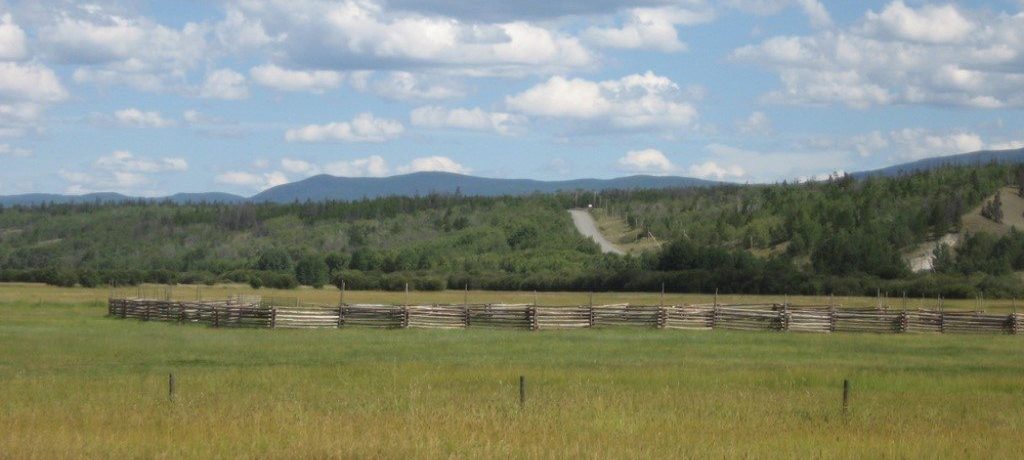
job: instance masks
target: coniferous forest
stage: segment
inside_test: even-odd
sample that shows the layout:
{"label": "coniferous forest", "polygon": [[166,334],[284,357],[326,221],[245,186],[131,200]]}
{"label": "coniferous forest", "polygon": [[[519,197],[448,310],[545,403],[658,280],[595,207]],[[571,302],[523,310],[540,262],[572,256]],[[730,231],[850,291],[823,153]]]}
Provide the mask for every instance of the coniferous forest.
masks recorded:
{"label": "coniferous forest", "polygon": [[[446,289],[646,291],[701,292],[791,294],[873,295],[878,291],[930,297],[1016,296],[1022,294],[1016,271],[1024,270],[1024,235],[1014,230],[998,235],[963,228],[962,216],[980,206],[985,217],[1000,222],[1004,214],[994,192],[1007,185],[1020,186],[1021,166],[993,164],[973,167],[948,167],[890,178],[845,176],[818,182],[633,191],[567,192],[513,197],[470,197],[457,194],[383,198],[349,202],[313,202],[282,204],[181,204],[142,202],[51,205],[0,208],[0,281],[42,282],[70,286],[237,282],[259,287],[329,286],[344,281],[350,289]],[[657,235],[661,248],[630,256],[604,255],[595,243],[577,234],[566,209],[590,202],[644,234]],[[959,246],[936,245],[934,269],[914,274],[903,258],[905,251],[949,233],[963,233]]]}

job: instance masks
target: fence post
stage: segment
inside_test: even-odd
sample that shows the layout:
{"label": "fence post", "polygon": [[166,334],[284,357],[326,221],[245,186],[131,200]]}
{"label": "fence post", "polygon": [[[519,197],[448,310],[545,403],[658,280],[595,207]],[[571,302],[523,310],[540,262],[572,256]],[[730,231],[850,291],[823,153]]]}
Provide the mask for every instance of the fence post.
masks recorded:
{"label": "fence post", "polygon": [[214,306],[213,309],[214,323],[214,327],[219,327],[220,320],[218,307]]}
{"label": "fence post", "polygon": [[844,415],[848,413],[849,404],[850,386],[850,382],[848,379],[844,379],[843,388],[843,411]]}
{"label": "fence post", "polygon": [[941,295],[938,296],[939,308],[939,327],[940,333],[945,333],[945,315],[943,310],[942,299]]}
{"label": "fence post", "polygon": [[343,304],[338,307],[338,318],[337,327],[340,328],[344,326],[344,313],[345,309],[344,304]]}
{"label": "fence post", "polygon": [[520,408],[525,407],[525,377],[524,375],[520,375],[519,382],[519,392]]}
{"label": "fence post", "polygon": [[658,309],[657,328],[662,329],[666,328],[668,312],[667,314],[667,308],[663,306],[659,306]]}
{"label": "fence post", "polygon": [[529,325],[530,330],[539,330],[539,325],[537,319],[537,309],[534,305],[533,307],[527,307],[527,318]]}
{"label": "fence post", "polygon": [[595,325],[595,314],[593,305],[588,306],[588,320],[589,322],[588,327],[593,328]]}
{"label": "fence post", "polygon": [[277,311],[276,307],[272,307],[271,310],[271,328],[274,329],[276,328],[276,323]]}
{"label": "fence post", "polygon": [[899,323],[897,333],[906,333],[909,328],[909,316],[908,312],[904,308],[904,311],[900,312],[899,319]]}
{"label": "fence post", "polygon": [[409,307],[407,306],[403,306],[402,309],[402,328],[408,328],[409,326]]}
{"label": "fence post", "polygon": [[780,314],[780,321],[781,331],[785,332],[789,330],[790,316],[788,309],[788,299],[787,303],[783,304],[783,308]]}

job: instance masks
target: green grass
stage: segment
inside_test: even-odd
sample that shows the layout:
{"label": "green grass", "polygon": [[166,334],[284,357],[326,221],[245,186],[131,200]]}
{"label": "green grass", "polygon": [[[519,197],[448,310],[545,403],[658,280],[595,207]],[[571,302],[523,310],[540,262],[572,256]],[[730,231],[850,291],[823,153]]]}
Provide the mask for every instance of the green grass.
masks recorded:
{"label": "green grass", "polygon": [[607,210],[595,208],[590,211],[595,221],[600,232],[610,241],[623,250],[631,254],[640,254],[646,251],[654,251],[660,249],[659,242],[638,230],[631,229],[625,219],[619,216],[615,216],[608,213]]}
{"label": "green grass", "polygon": [[[105,318],[103,303],[35,302],[9,299],[32,288],[2,286],[0,294],[0,458],[111,457],[275,458],[312,457],[548,457],[870,457],[1017,457],[1024,420],[1024,338],[1007,336],[945,336],[698,332],[621,329],[572,331],[284,330],[236,330]],[[840,410],[842,379],[853,380],[851,412],[845,417]],[[519,408],[517,379],[527,376],[527,407]],[[167,373],[177,375],[177,401],[167,401]]]}
{"label": "green grass", "polygon": [[[460,304],[467,300],[471,303],[534,303],[544,306],[586,305],[592,301],[594,305],[628,303],[635,305],[659,305],[662,301],[662,294],[651,292],[547,292],[507,291],[474,291],[448,290],[435,292],[414,292],[348,291],[345,295],[345,303],[389,303],[393,304],[418,303]],[[117,295],[153,297],[165,295],[168,291],[167,286],[149,285],[112,291],[106,288],[62,288],[30,283],[0,283],[0,304],[15,303],[34,305],[75,305],[86,304],[103,305],[111,294]],[[178,300],[207,299],[224,299],[231,295],[255,295],[313,303],[336,305],[340,299],[340,291],[330,286],[320,289],[304,287],[295,290],[253,289],[246,285],[234,284],[224,284],[212,286],[176,286],[170,289],[171,297]],[[874,307],[880,302],[875,297],[751,295],[723,295],[717,297],[719,302],[724,304],[749,303],[782,303],[787,301],[792,305],[827,304],[831,302],[842,307]],[[1019,303],[1024,307],[1024,303],[1009,299],[943,299],[945,309],[974,310],[1008,313]],[[714,294],[682,294],[668,293],[663,296],[666,305],[710,303],[716,298]],[[936,299],[908,298],[906,304],[907,309],[924,308],[933,309],[939,307]],[[898,309],[903,307],[903,300],[899,298],[882,299],[883,304]]]}

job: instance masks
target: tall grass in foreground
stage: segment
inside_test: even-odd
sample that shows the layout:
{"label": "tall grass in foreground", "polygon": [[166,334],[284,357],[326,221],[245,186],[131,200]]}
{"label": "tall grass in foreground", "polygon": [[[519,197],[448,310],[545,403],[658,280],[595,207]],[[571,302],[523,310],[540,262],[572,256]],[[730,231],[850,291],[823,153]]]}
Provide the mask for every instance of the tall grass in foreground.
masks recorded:
{"label": "tall grass in foreground", "polygon": [[[698,332],[623,329],[537,332],[470,330],[232,330],[103,318],[103,306],[0,304],[0,458],[94,457],[418,457],[868,457],[1011,457],[1019,455],[1024,417],[1024,338],[1008,336],[945,336]],[[853,381],[850,413],[841,413],[842,379]],[[177,376],[177,400],[167,401],[167,373]],[[527,376],[526,406],[518,406],[518,375]]]}

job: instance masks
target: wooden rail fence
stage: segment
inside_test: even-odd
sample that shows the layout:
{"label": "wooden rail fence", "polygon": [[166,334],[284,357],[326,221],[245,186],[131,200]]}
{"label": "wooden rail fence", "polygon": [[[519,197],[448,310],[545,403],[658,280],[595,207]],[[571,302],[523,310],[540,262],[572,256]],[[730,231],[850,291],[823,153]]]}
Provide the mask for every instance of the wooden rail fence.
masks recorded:
{"label": "wooden rail fence", "polygon": [[543,307],[526,304],[450,305],[352,305],[332,306],[294,302],[286,306],[249,298],[235,298],[219,301],[181,301],[129,298],[111,298],[108,302],[108,315],[112,317],[185,323],[202,323],[217,327],[286,328],[334,328],[357,327],[394,328],[505,328],[531,330],[590,328],[625,326],[670,329],[705,330],[717,329],[756,331],[910,333],[970,333],[1019,334],[1024,324],[1024,314],[995,314],[969,311],[895,310],[872,308],[837,308],[833,306],[794,306],[785,304],[653,306],[631,306],[627,304],[593,306]]}

